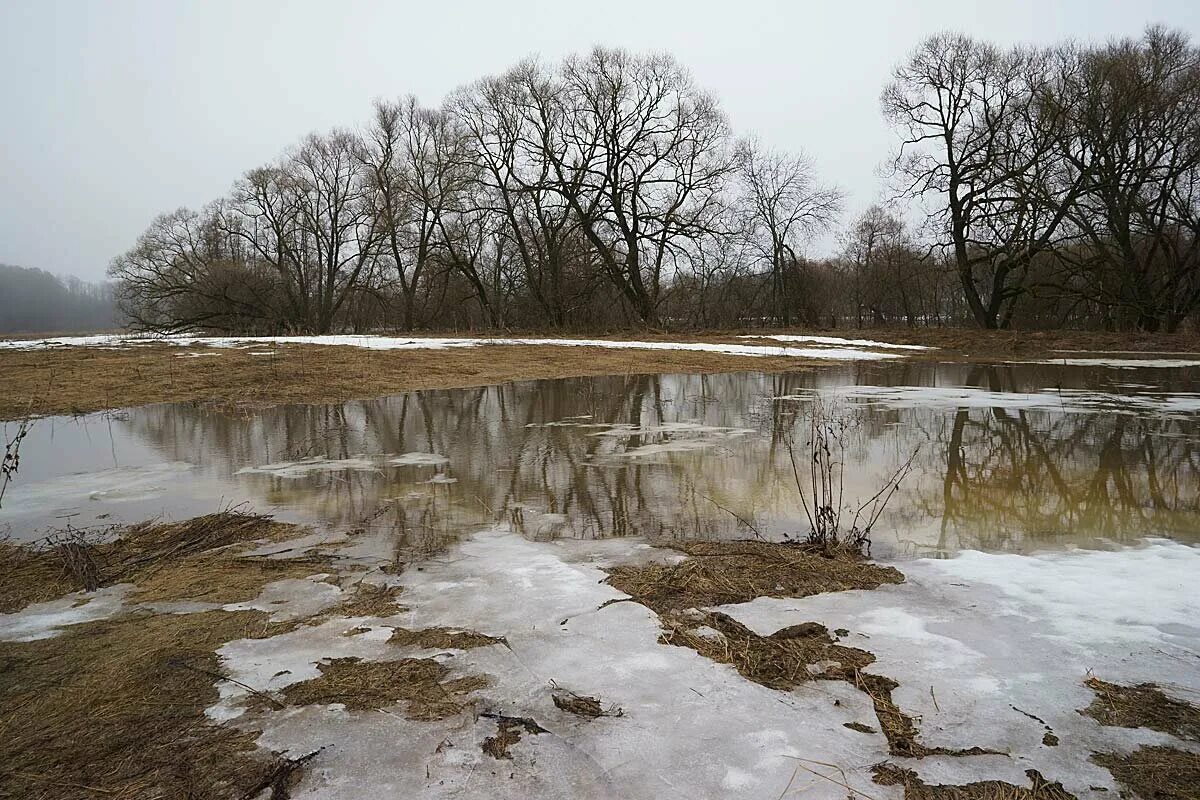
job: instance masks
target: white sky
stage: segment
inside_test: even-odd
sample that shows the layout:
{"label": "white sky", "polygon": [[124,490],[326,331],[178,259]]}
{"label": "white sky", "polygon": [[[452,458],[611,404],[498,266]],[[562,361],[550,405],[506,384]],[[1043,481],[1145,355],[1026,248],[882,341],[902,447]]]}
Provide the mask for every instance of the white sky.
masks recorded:
{"label": "white sky", "polygon": [[892,134],[879,117],[878,95],[895,63],[929,33],[952,28],[1005,44],[1137,35],[1147,23],[1162,22],[1200,37],[1200,0],[1025,2],[914,0],[902,3],[624,0],[595,3],[532,0],[432,2],[244,2],[0,0],[0,261],[97,279],[111,258],[129,247],[155,214],[182,206],[198,206],[224,193],[241,173],[270,159],[309,131],[364,124],[373,98],[411,93],[434,105],[446,92],[534,53],[551,60],[596,44],[673,52],[722,103],[738,133],[754,133],[774,148],[807,150],[822,175],[848,191],[848,216],[876,200],[881,190],[876,168],[892,148]]}

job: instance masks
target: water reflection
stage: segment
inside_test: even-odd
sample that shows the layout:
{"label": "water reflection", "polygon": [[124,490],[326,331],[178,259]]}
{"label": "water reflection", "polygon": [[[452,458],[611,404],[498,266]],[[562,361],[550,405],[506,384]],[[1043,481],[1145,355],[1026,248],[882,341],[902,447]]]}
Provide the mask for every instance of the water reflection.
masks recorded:
{"label": "water reflection", "polygon": [[[104,519],[199,513],[242,500],[290,519],[323,521],[354,533],[352,546],[407,559],[485,521],[508,520],[532,538],[630,536],[748,536],[745,520],[767,536],[802,533],[805,526],[785,444],[798,425],[805,429],[813,397],[832,396],[848,386],[966,386],[1006,396],[1051,387],[1132,391],[1095,370],[940,364],[863,364],[790,375],[626,376],[519,383],[470,389],[417,392],[332,406],[286,406],[237,417],[190,404],[149,406],[111,417],[43,420],[27,442],[27,462],[0,515],[19,537],[66,517],[78,525]],[[859,421],[851,435],[846,468],[847,495],[867,497],[919,446],[916,468],[876,528],[876,554],[897,556],[949,552],[962,548],[1021,550],[1159,535],[1195,542],[1200,536],[1198,413],[1162,413],[1131,404],[1126,413],[1065,411],[1051,407],[896,403],[850,397]],[[1159,371],[1147,378],[1120,373],[1120,381],[1148,380],[1176,392],[1196,391],[1190,374]],[[123,480],[131,487],[129,497],[104,495]],[[108,489],[94,489],[101,469]]]}

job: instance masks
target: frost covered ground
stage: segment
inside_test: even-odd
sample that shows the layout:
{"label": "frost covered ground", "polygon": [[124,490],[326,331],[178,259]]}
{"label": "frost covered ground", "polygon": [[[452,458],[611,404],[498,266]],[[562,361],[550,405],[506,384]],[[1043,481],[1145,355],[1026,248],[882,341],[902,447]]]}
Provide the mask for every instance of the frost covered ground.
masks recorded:
{"label": "frost covered ground", "polygon": [[[1002,755],[946,756],[906,759],[890,756],[884,735],[848,729],[846,722],[879,728],[868,697],[844,682],[812,681],[786,693],[763,687],[689,649],[659,643],[660,623],[654,613],[605,584],[603,566],[674,556],[634,540],[531,542],[500,526],[480,531],[442,555],[396,577],[368,571],[364,579],[403,586],[395,612],[377,616],[334,616],[271,638],[233,641],[221,648],[221,701],[206,712],[211,719],[262,731],[259,744],[297,756],[315,752],[294,798],[426,797],[659,798],[846,798],[848,789],[868,798],[899,798],[901,789],[873,784],[870,767],[886,760],[914,770],[929,783],[959,784],[995,778],[1027,786],[1026,769],[1036,769],[1080,798],[1112,797],[1116,787],[1107,771],[1087,760],[1091,752],[1123,752],[1145,743],[1197,749],[1151,730],[1104,727],[1077,712],[1093,700],[1083,681],[1089,673],[1120,683],[1156,682],[1184,701],[1200,700],[1200,629],[1193,577],[1200,572],[1200,550],[1162,540],[1110,552],[1072,552],[1027,556],[965,552],[952,559],[904,562],[904,584],[797,599],[762,598],[720,609],[761,635],[806,621],[844,630],[843,640],[878,656],[869,670],[900,682],[892,696],[904,712],[916,718],[924,745],[998,750]],[[475,693],[476,708],[439,721],[414,721],[396,709],[356,711],[321,703],[272,711],[246,711],[249,689],[273,693],[319,675],[318,664],[349,656],[367,661],[431,657],[449,666],[452,675],[486,675],[490,685]],[[115,588],[83,605],[43,604],[0,619],[0,630],[26,638],[117,611],[124,591]],[[316,577],[268,584],[258,600],[225,608],[261,608],[284,620],[335,607],[340,590]],[[507,642],[468,650],[390,644],[392,629],[470,629]],[[498,731],[495,715],[527,718],[545,730],[510,746],[511,760],[493,758],[480,745]],[[621,716],[583,719],[554,705],[555,686],[597,697],[622,711]],[[1048,731],[1059,737],[1058,747],[1043,744]]]}

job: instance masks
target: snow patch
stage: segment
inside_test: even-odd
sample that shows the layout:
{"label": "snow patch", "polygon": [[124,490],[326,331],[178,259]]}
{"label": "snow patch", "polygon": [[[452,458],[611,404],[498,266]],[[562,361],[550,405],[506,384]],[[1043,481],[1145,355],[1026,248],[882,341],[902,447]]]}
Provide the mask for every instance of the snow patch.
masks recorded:
{"label": "snow patch", "polygon": [[132,584],[117,584],[90,593],[75,592],[51,601],[32,604],[14,613],[0,614],[0,641],[30,641],[57,636],[64,627],[110,618],[121,611],[124,605],[125,595],[133,588]]}
{"label": "snow patch", "polygon": [[861,347],[920,351],[938,349],[930,346],[896,344],[872,340],[810,335],[795,335],[774,334],[770,335],[740,335],[739,339],[769,339],[782,342],[807,343],[822,345],[839,345]]}
{"label": "snow patch", "polygon": [[525,338],[413,338],[363,335],[291,336],[265,337],[132,336],[110,335],[106,336],[62,337],[44,339],[0,341],[0,349],[28,350],[59,347],[103,346],[126,343],[221,347],[292,344],[351,346],[376,350],[417,349],[441,349],[504,345],[590,347],[609,349],[706,352],[749,357],[790,357],[821,360],[882,360],[900,358],[899,354],[878,352],[852,347],[835,347],[823,346],[806,348],[718,343],[621,341],[597,339]]}

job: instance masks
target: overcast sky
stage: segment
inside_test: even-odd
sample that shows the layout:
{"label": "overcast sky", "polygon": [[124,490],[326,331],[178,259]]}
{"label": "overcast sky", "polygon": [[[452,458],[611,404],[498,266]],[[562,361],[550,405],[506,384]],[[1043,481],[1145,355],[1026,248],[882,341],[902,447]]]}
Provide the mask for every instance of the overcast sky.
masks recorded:
{"label": "overcast sky", "polygon": [[878,95],[893,66],[927,34],[951,28],[1006,44],[1135,35],[1153,21],[1184,29],[1200,40],[1200,0],[985,2],[907,0],[903,3],[702,1],[508,2],[250,2],[229,0],[118,2],[0,0],[0,261],[97,279],[113,256],[129,248],[154,215],[182,206],[198,206],[224,193],[243,171],[267,161],[309,131],[364,124],[373,98],[412,93],[432,105],[457,86],[499,71],[532,52],[551,60],[596,44],[672,52],[722,102],[737,133],[753,133],[771,147],[807,150],[824,177],[844,187],[851,215],[879,198],[878,164],[888,155],[893,136],[878,114]]}

